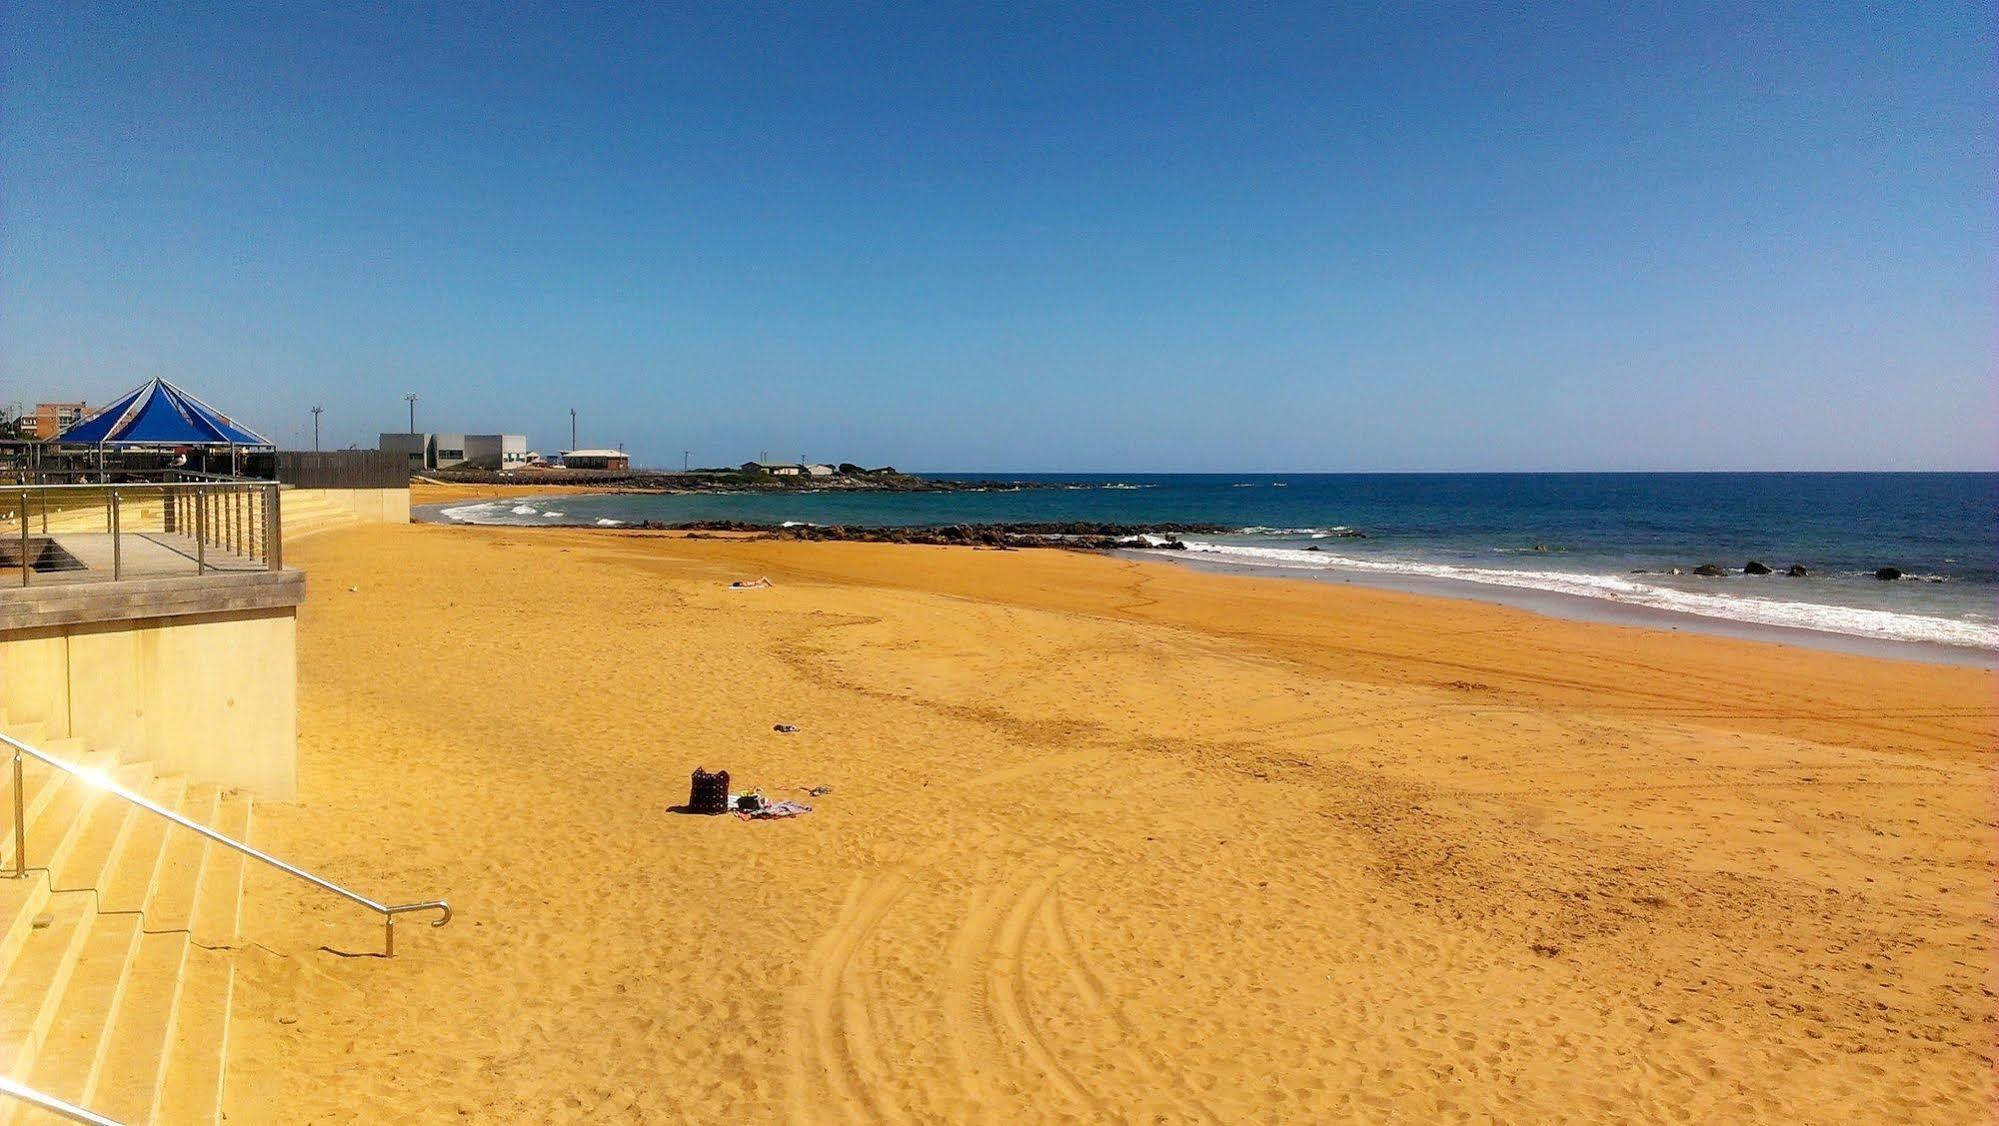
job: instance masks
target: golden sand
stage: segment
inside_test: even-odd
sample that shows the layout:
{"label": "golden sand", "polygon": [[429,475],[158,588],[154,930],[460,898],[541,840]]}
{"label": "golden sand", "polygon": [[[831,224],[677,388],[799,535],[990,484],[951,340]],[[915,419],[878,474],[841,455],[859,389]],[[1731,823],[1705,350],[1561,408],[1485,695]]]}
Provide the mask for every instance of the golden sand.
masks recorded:
{"label": "golden sand", "polygon": [[[397,960],[355,957],[381,941],[363,912],[259,873],[250,887],[229,1096],[236,1121],[927,1121],[1986,1120],[1992,1040],[1994,676],[1990,673],[1548,619],[1492,606],[1054,552],[734,541],[577,531],[411,526],[330,531],[290,553],[311,577],[300,621],[301,803],[257,807],[257,841],[383,898],[451,897],[459,918],[444,930],[406,924]],[[699,764],[780,798],[831,785],[810,816],[772,824],[672,815]],[[775,587],[732,592],[726,581],[761,575]]]}

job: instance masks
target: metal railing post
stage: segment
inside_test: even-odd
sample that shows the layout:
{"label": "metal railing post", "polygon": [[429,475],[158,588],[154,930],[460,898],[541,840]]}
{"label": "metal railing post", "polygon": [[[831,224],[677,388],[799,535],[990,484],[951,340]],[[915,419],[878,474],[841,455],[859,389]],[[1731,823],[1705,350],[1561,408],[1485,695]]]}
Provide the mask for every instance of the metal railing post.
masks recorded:
{"label": "metal railing post", "polygon": [[266,487],[266,546],[267,570],[282,570],[282,521],[281,498],[279,487],[274,484]]}
{"label": "metal railing post", "polygon": [[109,491],[109,508],[113,554],[113,575],[114,581],[122,579],[122,549],[120,500],[118,492],[115,488]]}
{"label": "metal railing post", "polygon": [[15,878],[25,878],[26,872],[25,849],[25,824],[22,753],[15,748],[12,758],[12,781],[14,814]]}
{"label": "metal railing post", "polygon": [[19,547],[20,549],[21,585],[25,587],[30,584],[29,533],[29,515],[28,508],[30,493],[24,489],[20,496],[20,517],[21,527]]}
{"label": "metal railing post", "polygon": [[197,548],[196,557],[198,575],[205,573],[205,551],[207,535],[207,506],[205,502],[205,486],[197,485],[194,490],[194,498]]}

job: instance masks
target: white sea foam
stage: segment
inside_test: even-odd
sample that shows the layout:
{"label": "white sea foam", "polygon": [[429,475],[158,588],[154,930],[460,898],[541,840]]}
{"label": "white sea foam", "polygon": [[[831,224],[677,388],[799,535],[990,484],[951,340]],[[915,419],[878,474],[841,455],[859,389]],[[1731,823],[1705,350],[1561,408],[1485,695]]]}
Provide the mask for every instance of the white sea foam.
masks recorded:
{"label": "white sea foam", "polygon": [[1289,528],[1258,526],[1251,526],[1238,529],[1239,534],[1273,536],[1305,536],[1315,539],[1327,538],[1352,531],[1350,527],[1342,525],[1327,527],[1307,527]]}
{"label": "white sea foam", "polygon": [[536,515],[538,510],[528,505],[517,505],[509,510],[512,514],[519,515]]}
{"label": "white sea foam", "polygon": [[621,526],[626,522],[609,518],[600,518],[595,521],[596,526],[603,526],[607,527],[614,526]]}
{"label": "white sea foam", "polygon": [[485,522],[502,513],[506,507],[502,502],[484,502],[453,507],[440,510],[440,515],[455,522],[474,523]]}
{"label": "white sea foam", "polygon": [[540,514],[546,518],[558,518],[565,515],[563,511],[549,510],[545,510]]}
{"label": "white sea foam", "polygon": [[1999,649],[1999,625],[1873,609],[1711,592],[1682,591],[1623,576],[1551,571],[1499,569],[1370,557],[1356,557],[1299,549],[1249,546],[1187,540],[1188,551],[1247,566],[1407,575],[1551,592],[1764,625],[1810,629],[1873,638]]}

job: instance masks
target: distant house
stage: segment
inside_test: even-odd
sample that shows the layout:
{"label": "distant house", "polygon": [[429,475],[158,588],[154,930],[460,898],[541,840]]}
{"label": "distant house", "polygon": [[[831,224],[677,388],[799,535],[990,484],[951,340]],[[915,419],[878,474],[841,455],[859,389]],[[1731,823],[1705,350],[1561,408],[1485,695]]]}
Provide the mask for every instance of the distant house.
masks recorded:
{"label": "distant house", "polygon": [[741,469],[744,473],[772,476],[801,476],[806,474],[808,468],[800,463],[761,461],[750,461],[742,464]]}
{"label": "distant house", "polygon": [[829,477],[835,475],[836,471],[833,466],[824,464],[809,464],[804,467],[806,475],[813,477]]}
{"label": "distant house", "polygon": [[569,451],[562,454],[562,463],[566,468],[577,469],[617,470],[622,471],[630,469],[630,456],[623,451],[611,449]]}

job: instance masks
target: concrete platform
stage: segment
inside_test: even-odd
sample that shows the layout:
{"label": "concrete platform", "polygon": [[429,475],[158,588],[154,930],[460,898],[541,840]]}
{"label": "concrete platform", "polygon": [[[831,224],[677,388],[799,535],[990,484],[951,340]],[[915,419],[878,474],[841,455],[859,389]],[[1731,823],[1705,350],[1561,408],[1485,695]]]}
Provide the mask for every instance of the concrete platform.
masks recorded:
{"label": "concrete platform", "polygon": [[29,554],[36,563],[23,585],[19,565],[19,547],[13,542],[0,545],[0,587],[73,583],[92,583],[208,573],[262,571],[266,568],[262,557],[209,544],[202,552],[192,536],[163,532],[124,533],[114,538],[110,533],[60,532],[29,537]]}

